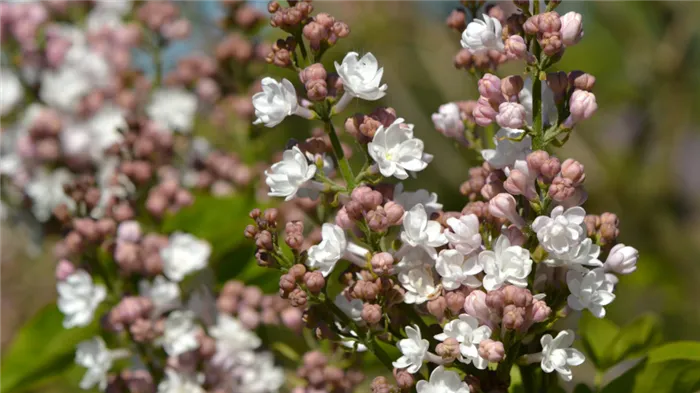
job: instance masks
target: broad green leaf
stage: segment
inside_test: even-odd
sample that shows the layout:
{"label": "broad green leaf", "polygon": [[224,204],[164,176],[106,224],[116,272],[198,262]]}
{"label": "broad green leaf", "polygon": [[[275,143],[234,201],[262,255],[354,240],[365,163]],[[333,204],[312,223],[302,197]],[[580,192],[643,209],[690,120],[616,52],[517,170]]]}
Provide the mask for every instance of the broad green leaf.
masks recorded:
{"label": "broad green leaf", "polygon": [[658,317],[649,314],[638,317],[621,329],[615,338],[604,359],[606,368],[610,368],[619,362],[644,355],[651,349],[660,344],[662,340],[660,322]]}
{"label": "broad green leaf", "polygon": [[581,316],[579,331],[582,343],[587,356],[598,370],[605,371],[609,366],[604,359],[610,354],[611,346],[621,329],[611,321],[607,319],[602,319],[596,318],[586,311]]}
{"label": "broad green leaf", "polygon": [[696,341],[680,341],[666,344],[650,351],[648,356],[650,363],[657,363],[672,360],[679,360],[700,361],[700,342]]}
{"label": "broad green leaf", "polygon": [[64,373],[74,365],[74,353],[76,345],[80,342],[94,336],[98,331],[98,324],[95,320],[92,325],[83,328],[63,329],[62,324],[63,316],[54,303],[43,308],[29,321],[22,327],[14,338],[12,344],[5,352],[2,357],[2,367],[0,371],[2,375],[0,393],[17,393],[23,391],[52,377]]}

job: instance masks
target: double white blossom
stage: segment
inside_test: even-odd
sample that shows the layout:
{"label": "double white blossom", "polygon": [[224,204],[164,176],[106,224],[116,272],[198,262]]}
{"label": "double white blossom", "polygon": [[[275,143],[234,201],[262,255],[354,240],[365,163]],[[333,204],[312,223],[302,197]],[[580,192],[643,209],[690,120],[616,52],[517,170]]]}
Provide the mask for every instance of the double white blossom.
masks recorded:
{"label": "double white blossom", "polygon": [[295,114],[307,118],[312,118],[314,114],[308,109],[299,105],[295,89],[291,82],[287,78],[278,83],[274,78],[266,77],[261,81],[262,91],[253,95],[252,101],[255,111],[256,119],[253,124],[263,124],[267,127],[273,127],[279,124],[288,116]]}
{"label": "double white blossom", "polygon": [[165,378],[158,384],[158,393],[205,393],[206,391],[201,385],[204,381],[204,374],[190,374],[183,372],[179,372],[170,368],[165,368]]}
{"label": "double white blossom", "polygon": [[432,269],[430,265],[425,264],[412,267],[405,271],[400,272],[398,276],[399,281],[406,292],[404,296],[404,302],[408,304],[420,304],[439,296],[441,288],[439,284],[436,284],[433,276]]}
{"label": "double white blossom", "polygon": [[259,347],[263,341],[253,332],[249,330],[236,319],[226,314],[218,314],[216,325],[209,327],[208,332],[210,336],[216,340],[216,352],[214,362],[218,365],[227,369],[232,366],[238,356],[247,351],[253,350]]}
{"label": "double white blossom", "polygon": [[420,328],[416,325],[412,326],[414,327],[408,326],[404,329],[408,338],[400,340],[397,344],[398,349],[402,352],[402,356],[391,364],[395,367],[401,369],[406,368],[409,373],[414,374],[419,371],[427,355],[429,344],[428,340],[422,339]]}
{"label": "double white blossom", "polygon": [[269,393],[278,392],[286,380],[284,369],[274,365],[274,356],[269,352],[256,352],[254,357],[252,357],[248,363],[242,364],[240,368],[233,370],[235,374],[240,375],[239,380],[235,383],[232,391],[238,392],[261,393]]}
{"label": "double white blossom", "polygon": [[465,138],[463,134],[465,129],[464,122],[461,116],[460,110],[458,105],[454,103],[448,103],[440,106],[437,113],[432,114],[431,118],[434,124],[435,128],[446,136],[460,139]]}
{"label": "double white blossom", "polygon": [[404,119],[398,118],[388,127],[380,126],[377,130],[372,141],[368,145],[368,153],[377,164],[380,172],[383,176],[388,177],[394,176],[402,180],[408,178],[408,172],[416,172],[421,171],[426,168],[429,161],[423,156],[424,144],[422,140],[414,138],[413,129],[414,125],[404,123]]}
{"label": "double white blossom", "polygon": [[37,220],[44,222],[48,221],[51,217],[55,208],[61,205],[67,206],[70,212],[75,209],[75,201],[68,196],[64,190],[64,185],[72,180],[73,176],[67,169],[63,168],[56,169],[50,172],[42,168],[35,172],[31,180],[27,185],[25,189],[26,193],[32,201],[32,212]]}
{"label": "double white blossom", "polygon": [[163,274],[170,280],[176,282],[180,282],[188,275],[206,267],[211,253],[211,247],[209,243],[199,239],[191,234],[176,232],[171,235],[169,241],[168,245],[160,250],[160,255],[163,261]]}
{"label": "double white blossom", "polygon": [[566,277],[567,284],[571,294],[567,297],[567,302],[570,307],[575,310],[579,310],[588,309],[592,314],[598,318],[603,318],[606,313],[604,306],[610,304],[615,298],[613,291],[614,284],[607,279],[604,268],[598,268],[585,272],[574,270],[568,270]]}
{"label": "double white blossom", "polygon": [[10,113],[22,99],[24,94],[23,86],[22,85],[17,74],[5,68],[0,76],[0,86],[3,86],[0,90],[0,116],[4,116]]}
{"label": "double white blossom", "polygon": [[500,21],[493,17],[483,14],[482,16],[483,20],[476,18],[468,24],[462,35],[461,42],[462,47],[468,49],[473,53],[488,50],[495,50],[501,52],[505,50],[502,34],[502,27]]}
{"label": "double white blossom", "polygon": [[322,224],[322,241],[317,245],[311,246],[308,251],[308,263],[309,267],[319,269],[325,278],[331,273],[336,264],[343,256],[347,247],[347,242],[344,230],[337,225],[328,223]]}
{"label": "double white blossom", "polygon": [[77,345],[75,360],[76,364],[87,369],[79,385],[81,389],[87,390],[97,386],[104,391],[108,383],[108,378],[107,374],[111,368],[115,360],[128,356],[128,351],[122,350],[116,350],[112,351],[107,348],[104,341],[101,337],[97,336],[89,340],[81,342]]}
{"label": "double white blossom", "polygon": [[[380,68],[377,60],[372,53],[367,53],[358,59],[359,55],[355,52],[348,52],[340,65],[335,61],[335,67],[339,77],[342,80],[345,93],[349,96],[371,101],[377,100],[383,97],[387,88],[387,84],[381,84],[381,80],[383,75],[383,68]],[[343,97],[342,101],[348,100]],[[337,111],[343,110],[340,107]],[[339,102],[339,106],[342,106]]]}
{"label": "double white blossom", "polygon": [[429,220],[426,210],[422,204],[417,204],[405,214],[403,221],[403,230],[400,236],[402,241],[406,244],[412,247],[423,247],[432,259],[437,258],[437,253],[435,248],[443,245],[447,243],[447,239],[442,232],[442,226],[437,221]]}
{"label": "double white blossom", "polygon": [[64,328],[82,327],[88,325],[92,322],[95,311],[99,305],[106,297],[106,288],[102,285],[95,285],[90,275],[85,270],[76,270],[73,274],[69,275],[65,280],[58,282],[57,286],[58,298],[57,305],[59,309],[65,316],[63,323]]}
{"label": "double white blossom", "polygon": [[445,231],[444,234],[451,246],[456,250],[464,255],[470,255],[476,251],[480,251],[482,244],[482,239],[480,233],[480,225],[477,217],[473,214],[467,214],[458,218],[452,217],[448,218],[446,222],[450,229]]}
{"label": "double white blossom", "polygon": [[306,157],[296,145],[291,149],[285,150],[281,161],[272,165],[270,169],[265,171],[266,179],[266,183],[270,188],[269,196],[274,196],[285,197],[286,202],[292,199],[299,193],[299,189],[312,179],[316,172],[316,166],[308,162]]}
{"label": "double white blossom", "polygon": [[519,141],[514,141],[510,139],[519,139],[525,131],[518,129],[501,128],[494,136],[495,149],[483,149],[481,152],[482,157],[495,169],[502,169],[513,165],[518,160],[524,160],[531,151],[531,136],[525,136]]}
{"label": "double white blossom", "polygon": [[470,393],[469,387],[456,372],[447,370],[441,365],[434,369],[430,376],[429,381],[422,380],[417,382],[416,387],[418,393]]}
{"label": "double white blossom", "polygon": [[561,331],[554,339],[550,334],[546,334],[541,338],[542,352],[533,356],[534,359],[541,360],[541,367],[544,372],[549,373],[556,370],[564,381],[572,381],[572,372],[570,366],[577,366],[581,364],[585,361],[585,356],[579,351],[571,347],[575,337],[573,331],[569,330]]}
{"label": "double white blossom", "polygon": [[544,216],[537,217],[532,224],[532,228],[536,233],[541,245],[549,254],[545,262],[551,265],[582,265],[601,266],[602,264],[597,258],[600,251],[600,247],[592,243],[591,239],[587,237],[587,233],[584,222],[585,212],[583,208],[576,206],[566,210],[561,206],[557,206],[552,211],[550,217]]}
{"label": "double white blossom", "polygon": [[457,250],[448,249],[450,250],[442,250],[439,254],[436,261],[436,269],[438,273],[442,278],[442,286],[447,290],[454,290],[459,288],[463,285],[468,287],[475,288],[479,287],[481,283],[479,279],[474,276],[483,270],[482,266],[479,264],[476,256],[466,257]]}
{"label": "double white blossom", "polygon": [[394,189],[393,198],[394,202],[398,203],[407,211],[411,209],[418,204],[422,204],[424,207],[428,215],[442,210],[443,205],[438,202],[438,197],[437,193],[422,189],[414,191],[405,191],[403,183],[397,183]]}
{"label": "double white blossom", "polygon": [[177,308],[181,305],[181,294],[179,286],[175,283],[168,280],[163,276],[159,275],[154,278],[152,283],[144,279],[139,282],[139,292],[141,296],[144,296],[149,298],[153,304],[153,315],[159,315],[167,311]]}
{"label": "double white blossom", "polygon": [[151,120],[155,122],[162,131],[169,132],[190,133],[192,129],[197,108],[197,96],[183,88],[173,87],[159,89],[153,92],[150,102],[146,108],[146,112]]}
{"label": "double white blossom", "polygon": [[461,314],[458,318],[447,323],[444,328],[443,333],[433,336],[440,341],[444,341],[449,338],[455,338],[459,343],[460,354],[463,357],[459,360],[467,364],[473,363],[476,368],[483,370],[488,366],[488,360],[479,356],[478,348],[481,341],[490,338],[492,331],[487,325],[479,326],[478,319],[467,314]]}
{"label": "double white blossom", "polygon": [[194,312],[189,310],[184,311],[177,310],[170,313],[166,319],[164,325],[164,331],[162,336],[159,340],[165,351],[170,356],[175,357],[185,353],[199,348],[200,344],[197,336],[201,329],[196,325]]}
{"label": "double white blossom", "polygon": [[507,283],[521,287],[527,287],[527,278],[531,271],[533,262],[530,258],[530,251],[519,246],[512,246],[507,236],[501,235],[497,240],[492,251],[488,250],[483,251],[479,254],[478,259],[486,274],[483,280],[484,288],[489,291],[498,289]]}

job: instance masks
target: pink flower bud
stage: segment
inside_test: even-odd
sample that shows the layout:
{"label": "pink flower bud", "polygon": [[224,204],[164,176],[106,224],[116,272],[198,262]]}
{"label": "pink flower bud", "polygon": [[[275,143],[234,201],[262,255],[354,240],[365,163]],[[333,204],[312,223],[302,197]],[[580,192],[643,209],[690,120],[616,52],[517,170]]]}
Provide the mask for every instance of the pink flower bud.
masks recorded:
{"label": "pink flower bud", "polygon": [[538,323],[546,321],[549,317],[552,311],[550,307],[546,303],[545,301],[539,300],[535,300],[533,303],[531,313],[531,318],[534,323]]}
{"label": "pink flower bud", "polygon": [[478,319],[483,324],[485,324],[493,328],[494,326],[491,316],[491,311],[486,302],[486,293],[480,290],[474,290],[467,295],[464,302],[464,309],[466,313]]}
{"label": "pink flower bud", "polygon": [[539,172],[542,166],[549,158],[549,154],[545,151],[541,150],[538,150],[531,153],[527,156],[527,163],[530,169],[534,171]]}
{"label": "pink flower bud", "polygon": [[220,94],[220,90],[218,85],[213,79],[209,78],[202,78],[197,81],[196,90],[198,96],[203,100],[207,102],[213,103],[219,98]]}
{"label": "pink flower bud", "polygon": [[303,326],[303,322],[302,318],[303,314],[301,310],[292,307],[288,307],[281,312],[280,316],[283,324],[288,328],[293,331],[297,332],[301,332]]}
{"label": "pink flower bud", "polygon": [[380,205],[375,209],[370,211],[366,214],[366,218],[367,224],[370,230],[374,232],[383,232],[388,229],[389,223],[388,219],[384,210]]}
{"label": "pink flower bud", "polygon": [[385,252],[381,252],[372,256],[371,262],[373,273],[380,275],[389,275],[393,273],[393,264],[394,260],[393,256],[389,253]]}
{"label": "pink flower bud", "polygon": [[503,229],[501,233],[508,238],[512,246],[523,246],[526,240],[527,240],[523,232],[514,225],[512,225],[507,228]]}
{"label": "pink flower bud", "polygon": [[460,356],[459,342],[453,337],[449,337],[436,346],[436,353],[444,359],[449,361],[453,361]]}
{"label": "pink flower bud", "polygon": [[518,35],[510,35],[505,41],[505,46],[506,56],[510,59],[525,59],[528,55],[527,45],[525,41],[522,36]]}
{"label": "pink flower bud", "polygon": [[345,230],[349,230],[353,229],[355,225],[353,220],[349,217],[346,209],[343,206],[336,214],[335,221],[336,225],[340,227]]}
{"label": "pink flower bud", "polygon": [[564,100],[567,88],[568,88],[568,78],[565,72],[561,71],[559,72],[553,72],[547,74],[547,84],[552,91],[554,95],[556,102],[561,102]]}
{"label": "pink flower bud", "polygon": [[569,119],[567,119],[566,125],[572,125],[582,120],[590,119],[598,108],[595,95],[593,93],[583,90],[578,89],[573,92],[569,102],[569,108],[571,115]]}
{"label": "pink flower bud", "polygon": [[516,98],[524,86],[524,82],[521,76],[517,75],[513,75],[502,79],[501,84],[501,93],[509,99],[514,97]]}
{"label": "pink flower bud", "polygon": [[490,104],[487,98],[483,97],[480,97],[477,102],[477,104],[474,109],[473,116],[477,124],[481,126],[488,126],[495,120],[498,113]]}
{"label": "pink flower bud", "polygon": [[534,183],[528,176],[518,169],[512,169],[506,181],[502,184],[505,190],[514,195],[523,195],[529,200],[533,200],[538,198]]}
{"label": "pink flower bud", "polygon": [[56,267],[55,274],[57,281],[63,281],[69,276],[75,272],[75,266],[69,261],[65,259],[61,259],[58,263]]}
{"label": "pink flower bud", "polygon": [[581,163],[573,159],[567,159],[562,163],[561,168],[561,175],[566,178],[570,179],[573,183],[574,186],[578,186],[585,180],[585,176],[584,167]]}
{"label": "pink flower bud", "polygon": [[164,37],[170,40],[181,40],[186,38],[190,35],[192,27],[190,22],[186,19],[179,19],[172,22],[162,26],[161,31]]}
{"label": "pink flower bud", "polygon": [[321,272],[315,271],[313,272],[309,272],[305,273],[303,280],[309,291],[314,294],[319,294],[325,285],[325,280]]}
{"label": "pink flower bud", "polygon": [[575,187],[573,183],[570,179],[559,176],[555,177],[550,186],[548,192],[549,196],[556,201],[560,202],[564,201],[573,196],[575,191]]}
{"label": "pink flower bud", "polygon": [[593,75],[579,71],[573,71],[568,74],[568,81],[571,86],[577,89],[589,91],[592,91],[595,85],[596,79]]}
{"label": "pink flower bud", "polygon": [[503,328],[511,330],[520,330],[524,326],[526,322],[525,318],[526,316],[526,312],[525,308],[519,307],[512,304],[504,306],[502,321]]}
{"label": "pink flower bud", "polygon": [[390,225],[401,225],[405,211],[402,205],[399,204],[392,201],[388,201],[384,206],[384,211],[385,211]]}
{"label": "pink flower bud", "polygon": [[464,302],[466,298],[466,294],[459,290],[455,291],[450,291],[445,293],[445,299],[447,303],[447,307],[452,313],[456,315],[461,313],[464,306]]}
{"label": "pink flower bud", "polygon": [[579,42],[584,35],[582,23],[582,15],[575,12],[568,12],[560,18],[560,23],[561,25],[560,30],[562,38],[562,42],[567,46],[572,46]]}
{"label": "pink flower bud", "polygon": [[478,82],[478,90],[481,96],[486,98],[490,101],[498,103],[502,102],[504,98],[501,92],[501,80],[496,76],[487,72]]}
{"label": "pink flower bud", "polygon": [[300,72],[299,75],[301,82],[305,84],[312,80],[323,80],[325,81],[327,77],[327,73],[323,65],[319,63],[315,63],[307,67]]}
{"label": "pink flower bud", "polygon": [[361,314],[361,318],[366,322],[371,325],[377,324],[381,320],[382,316],[382,311],[381,306],[377,304],[373,304],[365,303],[362,310]]}
{"label": "pink flower bud", "polygon": [[438,296],[438,297],[429,301],[427,305],[427,309],[430,314],[434,316],[440,321],[444,316],[445,312],[447,308],[447,302],[443,296]]}
{"label": "pink flower bud", "polygon": [[412,388],[415,383],[414,376],[404,369],[400,369],[394,368],[393,373],[397,383],[399,389],[407,391],[407,390]]}
{"label": "pink flower bud", "polygon": [[559,159],[555,157],[551,157],[542,163],[540,167],[540,172],[541,176],[545,182],[550,182],[560,173],[561,167]]}
{"label": "pink flower bud", "polygon": [[521,129],[525,124],[526,112],[524,106],[518,103],[510,102],[505,102],[499,105],[499,112],[496,118],[498,125],[505,128]]}
{"label": "pink flower bud", "polygon": [[485,339],[479,343],[479,349],[478,347],[479,356],[487,360],[492,363],[497,363],[501,361],[505,358],[505,350],[502,342],[489,339]]}
{"label": "pink flower bud", "polygon": [[537,20],[538,24],[538,33],[548,33],[559,32],[562,26],[559,14],[553,11],[551,12],[547,12],[540,14]]}
{"label": "pink flower bud", "polygon": [[119,225],[117,231],[117,241],[124,241],[128,242],[135,243],[139,242],[142,234],[140,225],[137,221],[130,220],[121,222]]}
{"label": "pink flower bud", "polygon": [[489,201],[489,211],[493,216],[506,219],[519,228],[524,226],[526,224],[524,219],[516,212],[517,203],[512,195],[505,193],[500,193]]}

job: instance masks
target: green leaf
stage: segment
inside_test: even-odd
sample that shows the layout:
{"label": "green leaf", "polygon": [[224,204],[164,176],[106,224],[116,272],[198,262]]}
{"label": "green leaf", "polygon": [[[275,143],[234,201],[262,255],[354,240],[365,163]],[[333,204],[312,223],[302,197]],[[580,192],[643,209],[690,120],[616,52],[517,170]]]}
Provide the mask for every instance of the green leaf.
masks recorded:
{"label": "green leaf", "polygon": [[604,371],[609,367],[606,362],[606,357],[610,352],[610,347],[621,329],[611,321],[607,319],[602,319],[596,318],[587,312],[584,312],[581,317],[579,330],[583,346],[587,356],[598,370]]}
{"label": "green leaf", "polygon": [[662,341],[661,327],[658,317],[648,314],[639,317],[635,319],[620,330],[607,353],[605,365],[609,368],[622,361],[645,355],[651,349],[659,345]]}
{"label": "green leaf", "polygon": [[51,377],[64,373],[74,365],[74,354],[76,345],[80,342],[96,335],[98,331],[98,324],[95,320],[92,325],[84,328],[63,329],[62,324],[63,316],[54,303],[43,308],[29,321],[22,327],[14,338],[11,346],[3,353],[1,373],[2,377],[0,388],[0,393],[18,393],[34,386]]}
{"label": "green leaf", "polygon": [[670,360],[681,360],[700,361],[700,342],[694,341],[681,341],[677,342],[673,342],[659,347],[649,352],[649,361],[652,363],[658,363]]}

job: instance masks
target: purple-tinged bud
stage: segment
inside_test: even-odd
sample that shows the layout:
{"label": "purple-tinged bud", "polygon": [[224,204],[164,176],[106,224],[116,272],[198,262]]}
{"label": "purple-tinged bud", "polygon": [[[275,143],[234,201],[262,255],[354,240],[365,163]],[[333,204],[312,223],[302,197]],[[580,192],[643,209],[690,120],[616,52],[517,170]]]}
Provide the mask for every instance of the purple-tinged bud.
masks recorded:
{"label": "purple-tinged bud", "polygon": [[481,96],[493,102],[498,103],[502,102],[504,100],[503,96],[501,92],[501,80],[496,76],[487,72],[478,82],[478,90]]}
{"label": "purple-tinged bud", "polygon": [[305,291],[300,288],[297,288],[290,293],[289,298],[290,304],[294,307],[302,308],[306,306],[307,302],[307,295]]}
{"label": "purple-tinged bud", "polygon": [[303,315],[302,311],[296,308],[292,307],[288,307],[280,313],[280,317],[284,326],[295,332],[301,332],[303,325],[302,317]]}
{"label": "purple-tinged bud", "polygon": [[345,207],[342,207],[336,214],[335,221],[336,225],[340,227],[345,230],[352,230],[355,226],[354,222],[349,216]]}
{"label": "purple-tinged bud", "polygon": [[456,9],[451,12],[446,21],[447,26],[461,33],[465,30],[467,25],[466,22],[466,16],[464,11],[460,9]]}
{"label": "purple-tinged bud", "polygon": [[580,41],[584,34],[582,23],[582,15],[575,12],[569,12],[560,17],[560,30],[562,38],[562,42],[567,46],[571,46],[574,45]]}
{"label": "purple-tinged bud", "polygon": [[553,199],[558,202],[562,202],[573,196],[575,192],[575,187],[573,183],[570,179],[559,176],[555,177],[550,186],[548,191],[548,195]]}
{"label": "purple-tinged bud", "polygon": [[394,258],[390,253],[386,252],[381,252],[372,256],[371,262],[373,273],[380,275],[389,275],[393,273],[393,266]]}
{"label": "purple-tinged bud", "polygon": [[399,388],[406,391],[410,389],[414,386],[415,382],[413,375],[404,369],[400,369],[394,368],[393,373],[395,379]]}
{"label": "purple-tinged bud", "polygon": [[258,307],[261,303],[263,299],[263,294],[262,290],[258,287],[254,286],[245,287],[241,295],[242,301],[247,305],[251,307]]}
{"label": "purple-tinged bud", "polygon": [[[374,378],[370,386],[370,393],[390,393],[394,392],[394,388],[389,382],[385,376],[379,376]],[[306,390],[303,391],[306,392]]]}
{"label": "purple-tinged bud", "polygon": [[491,319],[491,310],[486,303],[486,293],[480,290],[474,290],[467,295],[464,302],[464,309],[466,313],[478,319],[482,324],[486,324],[492,328],[494,327],[493,322]]}
{"label": "purple-tinged bud", "polygon": [[182,18],[184,19],[179,19],[167,24],[162,26],[161,31],[164,37],[170,40],[181,40],[186,38],[190,35],[192,28],[191,24],[189,20]]}
{"label": "purple-tinged bud", "polygon": [[374,232],[383,232],[387,230],[389,225],[389,222],[385,212],[381,206],[378,206],[376,209],[372,210],[367,213],[366,218],[367,224],[370,230]]}
{"label": "purple-tinged bud", "polygon": [[399,225],[402,223],[405,210],[403,206],[393,201],[388,201],[384,206],[384,210],[388,219],[389,225]]}
{"label": "purple-tinged bud", "polygon": [[485,303],[490,309],[500,313],[507,303],[505,299],[505,294],[502,290],[492,291],[487,293],[485,299]]}
{"label": "purple-tinged bud", "polygon": [[493,199],[495,197],[499,194],[504,192],[503,183],[501,182],[496,182],[492,183],[487,183],[481,188],[480,193],[484,199],[489,200]]}
{"label": "purple-tinged bud", "polygon": [[526,34],[529,35],[535,35],[535,34],[539,33],[539,20],[541,16],[541,14],[536,14],[527,19],[523,25],[523,29]]}
{"label": "purple-tinged bud", "polygon": [[464,304],[466,298],[466,294],[463,292],[458,290],[456,291],[450,291],[445,293],[445,298],[447,306],[451,313],[456,315],[460,314],[463,310]]}
{"label": "purple-tinged bud", "polygon": [[558,72],[552,72],[547,74],[547,84],[552,91],[556,102],[559,103],[564,100],[569,83],[568,78],[565,72],[560,71]]}
{"label": "purple-tinged bud", "polygon": [[310,81],[315,80],[323,80],[325,81],[327,77],[327,73],[325,69],[321,63],[316,63],[307,67],[300,72],[299,75],[301,82],[305,84]]}
{"label": "purple-tinged bud", "polygon": [[621,243],[616,245],[611,249],[608,257],[604,265],[606,271],[623,275],[630,274],[636,270],[636,264],[639,257],[639,252],[634,248]]}
{"label": "purple-tinged bud", "polygon": [[497,363],[502,361],[505,357],[505,350],[502,342],[489,339],[485,339],[479,343],[479,349],[478,347],[479,356],[487,360],[491,363]]}
{"label": "purple-tinged bud", "polygon": [[571,96],[569,103],[570,117],[566,122],[568,127],[580,121],[588,119],[593,116],[598,107],[597,104],[595,95],[592,93],[584,90],[576,89]]}
{"label": "purple-tinged bud", "polygon": [[285,274],[280,277],[279,284],[279,286],[283,293],[287,295],[293,291],[296,287],[296,281],[294,277],[289,274]]}
{"label": "purple-tinged bud", "polygon": [[[501,82],[501,93],[509,99],[513,97],[517,97],[520,92],[523,88],[524,84],[523,78],[518,75],[513,75],[502,79]],[[499,110],[500,113],[500,107]]]}
{"label": "purple-tinged bud", "polygon": [[496,117],[496,120],[499,126],[506,128],[521,129],[525,123],[526,113],[524,106],[518,103],[510,102],[504,102],[499,105],[499,112]]}
{"label": "purple-tinged bud", "polygon": [[480,97],[477,101],[477,103],[474,109],[473,116],[476,123],[481,126],[488,126],[495,120],[498,113],[491,105],[486,97]]}
{"label": "purple-tinged bud", "polygon": [[307,91],[307,96],[310,101],[324,101],[328,94],[328,90],[326,80],[311,80],[304,85]]}
{"label": "purple-tinged bud", "polygon": [[519,228],[527,224],[525,221],[516,211],[517,203],[512,195],[505,193],[500,193],[489,201],[489,212],[496,217],[506,219]]}
{"label": "purple-tinged bud", "polygon": [[541,35],[538,40],[543,52],[548,56],[552,57],[560,53],[564,49],[561,38],[559,31],[551,33],[548,32]]}
{"label": "purple-tinged bud", "polygon": [[267,250],[273,250],[272,234],[268,230],[263,230],[257,234],[255,238],[256,242],[256,246],[260,249]]}
{"label": "purple-tinged bud", "polygon": [[382,310],[380,305],[376,304],[365,303],[361,312],[361,318],[370,325],[378,324],[382,317]]}
{"label": "purple-tinged bud", "polygon": [[460,356],[459,342],[454,337],[449,337],[436,346],[436,352],[440,357],[449,362],[452,362]]}
{"label": "purple-tinged bud", "polygon": [[576,89],[588,91],[592,91],[595,85],[596,79],[593,75],[586,73],[582,71],[571,71],[568,76],[568,81],[569,85]]}
{"label": "purple-tinged bud", "polygon": [[306,272],[306,267],[302,264],[295,264],[289,269],[288,274],[293,277],[296,281],[300,281],[304,279],[303,278]]}
{"label": "purple-tinged bud", "polygon": [[503,184],[503,188],[511,194],[516,195],[524,195],[529,200],[534,200],[538,198],[538,196],[534,185],[534,181],[518,169],[513,169],[506,180]]}
{"label": "purple-tinged bud", "polygon": [[547,320],[551,314],[552,310],[546,303],[545,301],[539,300],[534,300],[531,311],[531,318],[534,323],[538,323],[543,322]]}
{"label": "purple-tinged bud", "polygon": [[368,211],[376,208],[382,204],[383,198],[382,194],[380,192],[372,190],[373,191],[362,194],[360,201],[365,209]]}
{"label": "purple-tinged bud", "polygon": [[530,169],[538,173],[540,172],[543,164],[549,159],[549,155],[546,151],[540,150],[536,150],[528,155],[526,159],[528,165]]}
{"label": "purple-tinged bud", "polygon": [[559,14],[553,11],[551,12],[547,12],[540,14],[537,20],[538,24],[538,33],[550,33],[559,32],[562,26]]}
{"label": "purple-tinged bud", "polygon": [[100,237],[98,232],[96,226],[95,222],[91,219],[87,218],[83,218],[79,219],[75,219],[73,222],[73,225],[76,231],[84,238],[90,241],[96,241]]}
{"label": "purple-tinged bud", "polygon": [[68,276],[72,275],[75,271],[75,266],[69,261],[65,259],[61,259],[57,264],[55,272],[55,276],[57,281],[64,281]]}
{"label": "purple-tinged bud", "polygon": [[117,241],[125,241],[135,243],[139,242],[142,235],[140,224],[137,221],[129,220],[120,223],[117,230]]}
{"label": "purple-tinged bud", "polygon": [[511,330],[520,330],[525,323],[526,309],[510,304],[505,306],[503,311],[502,324],[503,328]]}
{"label": "purple-tinged bud", "polygon": [[303,280],[308,290],[313,294],[319,294],[325,285],[325,280],[321,272],[316,271],[310,272],[305,273]]}
{"label": "purple-tinged bud", "polygon": [[523,59],[527,58],[529,54],[527,49],[527,45],[525,41],[522,36],[518,35],[510,35],[505,41],[505,48],[506,54],[508,58],[513,60],[518,59]]}
{"label": "purple-tinged bud", "polygon": [[584,166],[579,162],[573,159],[567,159],[562,163],[561,168],[561,175],[566,178],[570,179],[573,183],[574,186],[577,186],[584,182],[585,178]]}
{"label": "purple-tinged bud", "polygon": [[501,234],[508,238],[512,246],[522,246],[525,244],[526,238],[522,231],[515,226],[516,225],[512,225],[502,230]]}
{"label": "purple-tinged bud", "polygon": [[429,301],[427,305],[427,309],[430,314],[434,316],[439,320],[443,319],[447,308],[447,302],[443,296],[438,296],[438,297]]}
{"label": "purple-tinged bud", "polygon": [[352,296],[358,299],[368,301],[372,301],[376,299],[379,293],[379,289],[378,285],[372,282],[365,280],[361,280],[356,282],[353,288]]}
{"label": "purple-tinged bud", "polygon": [[370,187],[366,186],[359,186],[353,190],[350,196],[351,196],[351,200],[359,203],[362,204],[364,199],[365,195],[370,193],[373,191]]}
{"label": "purple-tinged bud", "polygon": [[559,174],[561,169],[561,165],[559,159],[555,157],[551,157],[542,163],[539,170],[542,178],[545,182],[551,182]]}
{"label": "purple-tinged bud", "polygon": [[216,350],[216,341],[211,337],[210,337],[203,334],[198,337],[199,344],[198,355],[205,359],[211,358],[215,354]]}
{"label": "purple-tinged bud", "polygon": [[533,301],[533,297],[531,293],[528,289],[518,287],[513,285],[509,285],[502,288],[501,292],[502,291],[504,295],[504,300],[506,304],[513,304],[518,307],[527,307],[531,305]]}
{"label": "purple-tinged bud", "polygon": [[247,306],[244,306],[238,309],[238,318],[243,325],[247,328],[252,330],[256,328],[260,323],[260,314],[252,308]]}
{"label": "purple-tinged bud", "polygon": [[140,248],[136,244],[128,242],[118,242],[115,248],[114,255],[115,262],[116,262],[124,274],[129,274],[138,271],[142,268],[141,260],[139,256]]}

